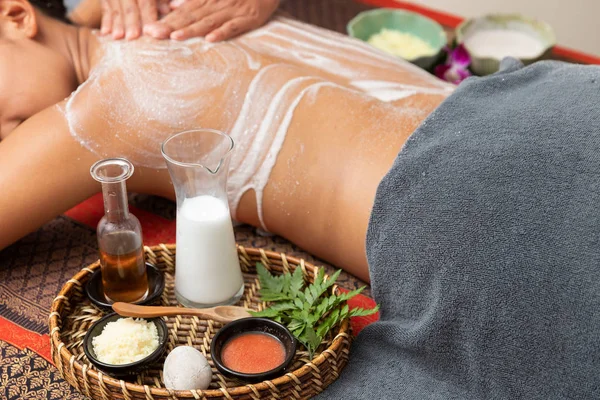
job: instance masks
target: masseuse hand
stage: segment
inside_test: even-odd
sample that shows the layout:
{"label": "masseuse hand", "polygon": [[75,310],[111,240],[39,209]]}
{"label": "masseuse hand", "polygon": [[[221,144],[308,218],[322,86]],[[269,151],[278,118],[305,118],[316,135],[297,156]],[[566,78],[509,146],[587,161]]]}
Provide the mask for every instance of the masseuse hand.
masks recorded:
{"label": "masseuse hand", "polygon": [[173,11],[156,23],[144,25],[144,33],[159,39],[171,38],[177,40],[182,40],[203,35],[209,42],[221,41],[258,27],[265,23],[278,7],[280,0],[172,0],[170,4]]}
{"label": "masseuse hand", "polygon": [[102,9],[101,32],[103,35],[111,34],[114,39],[136,39],[141,36],[143,27],[148,24],[156,22],[161,17],[168,14],[171,10],[169,4],[169,0],[101,0]]}

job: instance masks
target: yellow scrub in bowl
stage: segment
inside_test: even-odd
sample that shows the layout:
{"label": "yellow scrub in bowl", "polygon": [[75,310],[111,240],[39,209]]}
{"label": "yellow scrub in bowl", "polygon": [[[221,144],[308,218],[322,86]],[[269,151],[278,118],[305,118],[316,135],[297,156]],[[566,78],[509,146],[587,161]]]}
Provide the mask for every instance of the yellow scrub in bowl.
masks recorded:
{"label": "yellow scrub in bowl", "polygon": [[398,56],[408,60],[415,59],[419,57],[435,55],[436,49],[422,39],[412,34],[398,31],[391,29],[383,28],[380,32],[373,35],[366,41],[373,46],[390,54]]}
{"label": "yellow scrub in bowl", "polygon": [[444,29],[436,22],[419,14],[395,9],[378,9],[360,13],[348,23],[347,30],[349,35],[355,38],[360,39],[371,44],[375,47],[392,55],[398,56],[424,69],[430,69],[440,57],[442,50],[447,43],[447,39]]}

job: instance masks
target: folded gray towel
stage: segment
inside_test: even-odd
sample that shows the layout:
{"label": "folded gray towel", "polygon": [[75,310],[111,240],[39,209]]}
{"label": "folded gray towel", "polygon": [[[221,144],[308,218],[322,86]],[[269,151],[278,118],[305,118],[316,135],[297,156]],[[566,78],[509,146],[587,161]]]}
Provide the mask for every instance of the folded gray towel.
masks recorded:
{"label": "folded gray towel", "polygon": [[367,237],[367,247],[374,298],[381,304],[381,320],[362,330],[352,347],[350,361],[340,378],[319,398],[338,399],[600,399],[600,68],[544,61],[523,69],[515,60],[504,61],[502,71],[490,77],[468,79],[411,136],[378,189]]}

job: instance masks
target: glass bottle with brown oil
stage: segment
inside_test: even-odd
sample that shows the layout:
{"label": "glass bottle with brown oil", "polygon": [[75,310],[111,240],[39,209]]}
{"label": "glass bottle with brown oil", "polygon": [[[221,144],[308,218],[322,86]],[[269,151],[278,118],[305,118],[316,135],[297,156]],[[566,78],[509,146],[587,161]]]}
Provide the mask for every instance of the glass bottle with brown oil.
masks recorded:
{"label": "glass bottle with brown oil", "polygon": [[136,302],[144,299],[148,293],[148,280],[144,256],[141,226],[139,220],[129,212],[126,187],[125,181],[133,174],[134,167],[128,160],[120,158],[112,158],[99,161],[92,166],[90,171],[93,178],[102,184],[102,189],[105,214],[98,224],[97,229],[97,236],[100,255],[102,282],[105,296],[110,302]]}

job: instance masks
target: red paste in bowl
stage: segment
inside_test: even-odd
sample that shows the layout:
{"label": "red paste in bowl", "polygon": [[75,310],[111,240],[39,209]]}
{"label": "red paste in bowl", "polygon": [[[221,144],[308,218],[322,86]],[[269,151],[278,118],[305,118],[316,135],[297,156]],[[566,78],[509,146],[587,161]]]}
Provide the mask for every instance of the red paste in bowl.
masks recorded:
{"label": "red paste in bowl", "polygon": [[268,334],[256,332],[251,332],[242,334],[231,339],[224,345],[221,354],[222,363],[228,368],[238,372],[252,374],[265,372],[273,369],[281,365],[285,360],[286,355],[284,346],[278,339]]}

